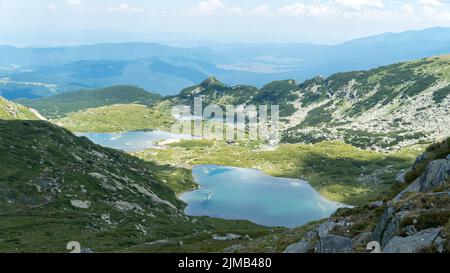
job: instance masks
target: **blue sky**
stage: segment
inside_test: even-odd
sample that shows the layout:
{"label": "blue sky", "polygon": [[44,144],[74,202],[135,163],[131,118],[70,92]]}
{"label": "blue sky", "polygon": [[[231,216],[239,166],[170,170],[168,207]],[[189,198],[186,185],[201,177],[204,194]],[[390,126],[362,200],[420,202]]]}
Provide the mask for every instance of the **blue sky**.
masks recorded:
{"label": "blue sky", "polygon": [[[133,39],[145,33],[146,41],[152,40],[156,42],[203,41],[236,42],[310,42],[331,44],[355,38],[387,32],[397,32],[412,29],[419,29],[438,26],[450,27],[450,0],[412,0],[408,1],[390,0],[313,0],[305,1],[283,0],[184,0],[156,1],[152,0],[0,0],[0,43],[12,43],[20,37],[22,43],[45,43],[44,37],[50,33],[66,34],[90,31],[90,40],[95,41],[97,36],[100,43],[106,37],[97,33],[134,33]],[[53,42],[57,41],[58,35],[53,35]],[[71,42],[76,43],[76,37]]]}

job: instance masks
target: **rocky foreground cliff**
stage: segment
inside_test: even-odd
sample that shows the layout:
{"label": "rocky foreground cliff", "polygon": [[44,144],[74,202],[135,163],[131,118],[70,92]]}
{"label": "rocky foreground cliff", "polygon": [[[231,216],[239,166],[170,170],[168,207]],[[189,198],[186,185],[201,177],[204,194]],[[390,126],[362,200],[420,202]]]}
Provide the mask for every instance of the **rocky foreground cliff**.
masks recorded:
{"label": "rocky foreground cliff", "polygon": [[[416,161],[409,171],[398,176],[396,184],[392,191],[392,197],[371,203],[367,206],[350,209],[341,209],[329,219],[323,222],[311,225],[304,233],[301,240],[288,246],[284,251],[288,253],[304,253],[308,252],[323,253],[340,253],[380,251],[386,253],[450,252],[450,139],[430,147]],[[379,243],[380,249],[376,249]]]}

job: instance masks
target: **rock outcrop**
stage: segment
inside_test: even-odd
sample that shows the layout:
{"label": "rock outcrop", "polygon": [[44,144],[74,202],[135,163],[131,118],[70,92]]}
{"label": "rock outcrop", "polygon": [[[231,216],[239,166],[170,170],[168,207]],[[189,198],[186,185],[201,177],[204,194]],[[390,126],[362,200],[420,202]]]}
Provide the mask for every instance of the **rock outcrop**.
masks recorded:
{"label": "rock outcrop", "polygon": [[[401,185],[406,188],[399,193],[394,198],[386,202],[382,201],[371,202],[367,206],[351,209],[347,208],[338,210],[332,217],[316,226],[315,230],[316,238],[307,237],[295,244],[290,245],[284,253],[305,253],[309,252],[328,253],[370,252],[368,244],[378,244],[381,252],[387,253],[450,252],[449,244],[450,228],[450,153],[450,140],[441,144],[435,145],[426,152],[418,157],[409,172],[403,173],[397,177],[397,186]],[[414,181],[406,186],[407,178],[413,177]]]}
{"label": "rock outcrop", "polygon": [[295,243],[291,245],[289,245],[283,253],[308,253],[308,252],[310,248],[310,242],[306,239],[304,239],[297,243]]}
{"label": "rock outcrop", "polygon": [[353,248],[352,239],[347,237],[332,235],[327,235],[320,238],[319,242],[317,247],[318,253],[351,253]]}
{"label": "rock outcrop", "polygon": [[450,159],[443,159],[437,160],[431,162],[428,166],[426,170],[419,179],[420,181],[420,192],[426,192],[432,190],[435,188],[440,187],[450,182]]}
{"label": "rock outcrop", "polygon": [[[373,240],[379,242],[383,248],[383,252],[390,253],[411,253],[420,252],[434,247],[442,252],[444,249],[444,243],[448,238],[444,239],[438,235],[443,233],[444,225],[450,225],[450,199],[449,195],[450,181],[450,154],[443,159],[437,159],[430,161],[431,157],[429,153],[425,153],[417,158],[410,172],[415,172],[425,169],[421,175],[405,189],[401,192],[389,203],[384,213],[380,218],[373,232]],[[429,161],[429,162],[424,169],[422,165]]]}
{"label": "rock outcrop", "polygon": [[384,247],[383,252],[386,253],[416,253],[421,251],[428,247],[432,246],[435,242],[439,235],[442,231],[442,228],[431,228],[433,229],[428,229],[420,232],[412,236],[402,237],[396,236],[390,240],[388,244]]}

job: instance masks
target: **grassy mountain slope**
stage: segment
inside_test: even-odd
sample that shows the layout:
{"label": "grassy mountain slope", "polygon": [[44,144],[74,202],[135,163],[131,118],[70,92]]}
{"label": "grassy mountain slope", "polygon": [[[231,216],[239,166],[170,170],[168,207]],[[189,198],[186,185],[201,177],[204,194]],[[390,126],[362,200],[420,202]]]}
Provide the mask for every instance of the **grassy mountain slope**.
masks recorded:
{"label": "grassy mountain slope", "polygon": [[117,104],[96,108],[83,110],[78,112],[70,113],[67,117],[59,119],[53,120],[54,123],[75,132],[119,132],[136,130],[155,129],[161,129],[170,130],[170,126],[174,123],[174,119],[172,118],[168,109],[161,106],[149,107],[144,105],[134,104]]}
{"label": "grassy mountain slope", "polygon": [[341,139],[358,147],[375,148],[403,147],[423,141],[430,142],[441,139],[450,134],[449,127],[445,125],[450,122],[449,108],[450,100],[448,89],[450,85],[450,56],[442,56],[406,63],[401,63],[366,71],[360,71],[335,74],[326,79],[319,77],[301,84],[298,91],[299,99],[292,103],[298,110],[288,118],[287,130],[284,135],[284,140],[288,142],[306,141],[313,142],[328,139]]}
{"label": "grassy mountain slope", "polygon": [[13,103],[7,100],[2,97],[0,97],[0,120],[39,120],[39,114],[36,112],[30,109],[19,104]]}
{"label": "grassy mountain slope", "polygon": [[93,90],[84,90],[65,93],[34,100],[26,99],[16,100],[20,103],[38,110],[41,114],[50,119],[59,118],[63,117],[72,112],[76,112],[80,110],[99,107],[116,104],[122,104],[131,103],[149,105],[154,103],[162,98],[160,95],[149,93],[143,89],[132,86],[114,86],[108,88]]}
{"label": "grassy mountain slope", "polygon": [[225,242],[213,240],[212,235],[231,232],[256,238],[266,234],[271,230],[242,221],[228,221],[205,218],[190,218],[183,215],[182,210],[185,205],[175,197],[175,193],[169,186],[178,190],[185,190],[193,187],[191,176],[182,170],[157,165],[142,161],[127,154],[98,146],[84,138],[78,138],[68,131],[43,121],[6,121],[0,120],[0,154],[0,163],[0,252],[66,252],[66,244],[70,241],[79,241],[83,247],[96,252],[107,251],[126,251],[131,248],[139,248],[139,251],[219,251],[233,243],[238,243],[248,239],[241,239]]}

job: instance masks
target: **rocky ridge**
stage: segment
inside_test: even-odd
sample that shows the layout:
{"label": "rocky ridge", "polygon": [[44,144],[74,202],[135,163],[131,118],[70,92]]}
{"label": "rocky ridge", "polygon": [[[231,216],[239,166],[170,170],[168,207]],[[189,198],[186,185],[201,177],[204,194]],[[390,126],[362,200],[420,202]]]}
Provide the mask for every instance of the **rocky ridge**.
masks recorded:
{"label": "rocky ridge", "polygon": [[424,59],[412,62],[400,63],[365,71],[358,71],[335,74],[327,78],[319,76],[300,84],[293,80],[277,81],[268,84],[260,89],[250,86],[227,86],[212,76],[200,84],[183,90],[179,95],[166,99],[173,104],[183,104],[192,106],[194,97],[202,96],[204,104],[233,105],[241,108],[250,105],[279,105],[283,134],[283,141],[290,143],[313,143],[325,140],[341,140],[358,147],[379,150],[398,149],[420,143],[432,143],[438,140],[442,140],[450,134],[450,129],[447,125],[450,121],[450,55]]}
{"label": "rocky ridge", "polygon": [[361,71],[335,74],[326,79],[319,77],[301,84],[297,92],[298,98],[293,104],[297,111],[289,117],[285,127],[284,140],[288,142],[307,141],[313,142],[331,139],[340,139],[355,146],[380,150],[396,149],[413,145],[418,143],[439,141],[450,135],[450,130],[448,126],[450,115],[450,56],[442,56],[406,63],[401,63],[366,71]]}

